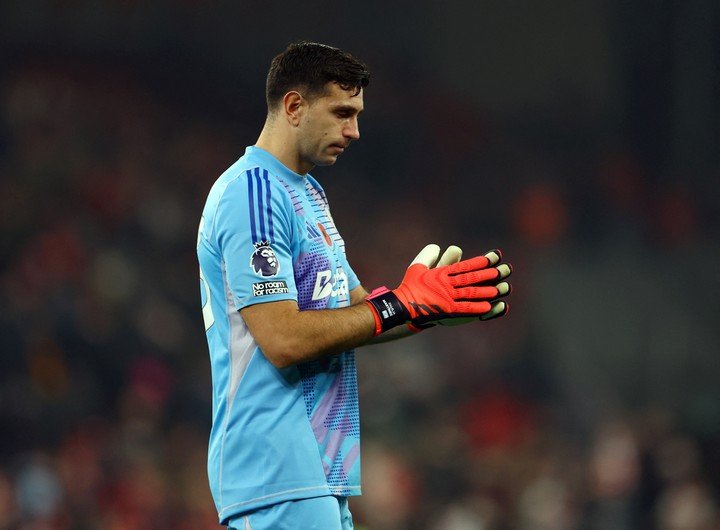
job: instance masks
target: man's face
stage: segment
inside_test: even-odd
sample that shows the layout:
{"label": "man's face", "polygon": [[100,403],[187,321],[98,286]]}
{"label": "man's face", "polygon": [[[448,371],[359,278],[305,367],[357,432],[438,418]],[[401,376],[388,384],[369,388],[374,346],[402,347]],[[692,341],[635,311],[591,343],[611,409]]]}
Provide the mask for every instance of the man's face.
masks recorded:
{"label": "man's face", "polygon": [[354,96],[355,90],[343,90],[337,83],[329,83],[325,94],[311,100],[306,100],[307,106],[299,124],[298,137],[299,154],[302,161],[311,166],[320,165],[332,165],[353,140],[359,139],[358,115],[363,111],[363,94],[362,90]]}

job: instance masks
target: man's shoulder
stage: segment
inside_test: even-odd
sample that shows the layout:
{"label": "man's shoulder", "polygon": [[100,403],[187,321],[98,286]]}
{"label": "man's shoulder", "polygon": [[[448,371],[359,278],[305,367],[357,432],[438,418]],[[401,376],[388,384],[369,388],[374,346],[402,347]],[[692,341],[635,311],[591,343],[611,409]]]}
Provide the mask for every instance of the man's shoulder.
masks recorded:
{"label": "man's shoulder", "polygon": [[256,212],[252,215],[271,215],[275,217],[282,215],[283,211],[290,213],[294,210],[294,202],[290,187],[261,164],[241,158],[221,174],[213,185],[208,195],[204,211],[205,218],[215,219],[221,216],[221,212],[225,212],[233,218],[240,209]]}
{"label": "man's shoulder", "polygon": [[218,177],[213,186],[213,188],[220,188],[225,187],[233,181],[239,181],[244,182],[251,176],[253,171],[259,168],[259,164],[246,155],[243,155],[231,165]]}
{"label": "man's shoulder", "polygon": [[213,185],[210,192],[209,201],[214,197],[217,201],[229,190],[244,194],[251,193],[256,194],[258,188],[272,187],[273,188],[284,189],[281,182],[271,174],[268,168],[257,160],[243,156],[224,171],[217,179]]}

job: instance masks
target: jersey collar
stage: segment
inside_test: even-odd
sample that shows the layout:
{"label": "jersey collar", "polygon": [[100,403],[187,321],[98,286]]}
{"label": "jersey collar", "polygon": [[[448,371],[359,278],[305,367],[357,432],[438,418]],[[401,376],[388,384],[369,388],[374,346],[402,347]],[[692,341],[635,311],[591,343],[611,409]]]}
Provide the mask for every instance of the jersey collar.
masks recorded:
{"label": "jersey collar", "polygon": [[245,155],[260,160],[263,166],[274,171],[280,176],[290,177],[294,180],[304,180],[308,175],[301,175],[293,171],[279,161],[276,157],[266,150],[257,146],[254,145],[246,147]]}

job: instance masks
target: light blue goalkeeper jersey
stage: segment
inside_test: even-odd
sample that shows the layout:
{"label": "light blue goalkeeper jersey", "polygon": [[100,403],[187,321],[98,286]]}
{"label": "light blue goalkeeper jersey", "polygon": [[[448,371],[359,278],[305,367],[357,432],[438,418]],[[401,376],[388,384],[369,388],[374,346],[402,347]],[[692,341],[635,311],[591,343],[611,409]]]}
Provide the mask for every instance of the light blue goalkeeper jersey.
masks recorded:
{"label": "light blue goalkeeper jersey", "polygon": [[313,177],[295,174],[262,148],[248,147],[244,155],[217,179],[208,196],[200,225],[197,250],[200,265],[202,309],[210,352],[213,384],[213,423],[209,444],[208,469],[211,489],[221,522],[236,514],[284,501],[327,495],[360,495],[360,440],[356,369],[353,351],[283,369],[276,369],[266,358],[247,329],[238,310],[249,305],[282,300],[296,300],[302,311],[349,306],[349,292],[360,284],[347,261],[343,241],[334,224],[323,189]]}

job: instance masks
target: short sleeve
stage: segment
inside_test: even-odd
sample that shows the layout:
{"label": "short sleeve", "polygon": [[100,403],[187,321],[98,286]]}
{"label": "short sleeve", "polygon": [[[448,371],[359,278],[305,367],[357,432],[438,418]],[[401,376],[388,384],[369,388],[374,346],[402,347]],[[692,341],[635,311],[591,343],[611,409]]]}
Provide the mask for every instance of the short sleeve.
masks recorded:
{"label": "short sleeve", "polygon": [[216,225],[214,231],[222,257],[226,282],[226,296],[230,297],[237,310],[252,304],[283,300],[297,300],[297,291],[294,279],[292,252],[292,225],[287,197],[283,189],[278,186],[266,170],[255,167],[229,182],[219,202],[215,219]]}

